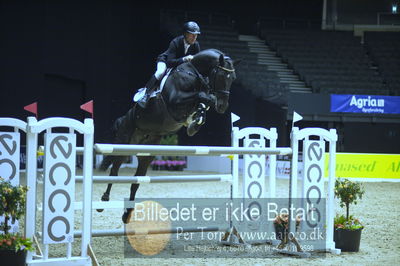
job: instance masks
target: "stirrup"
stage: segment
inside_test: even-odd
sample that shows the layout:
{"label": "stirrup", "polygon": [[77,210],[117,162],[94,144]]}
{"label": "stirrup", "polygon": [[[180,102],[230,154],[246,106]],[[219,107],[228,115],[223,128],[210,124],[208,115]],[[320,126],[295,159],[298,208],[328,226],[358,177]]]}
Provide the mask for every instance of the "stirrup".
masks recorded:
{"label": "stirrup", "polygon": [[137,103],[140,107],[145,108],[146,108],[148,102],[148,98],[149,98],[147,94],[144,95],[144,96],[137,101]]}

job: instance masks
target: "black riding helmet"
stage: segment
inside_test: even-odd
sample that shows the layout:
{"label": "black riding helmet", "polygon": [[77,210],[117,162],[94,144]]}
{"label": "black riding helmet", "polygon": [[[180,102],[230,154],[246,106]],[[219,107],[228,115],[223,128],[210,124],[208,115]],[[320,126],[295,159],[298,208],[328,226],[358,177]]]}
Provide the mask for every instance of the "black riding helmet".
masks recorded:
{"label": "black riding helmet", "polygon": [[190,21],[185,23],[183,29],[184,27],[184,31],[192,34],[201,34],[200,29],[200,28],[197,23],[193,21]]}

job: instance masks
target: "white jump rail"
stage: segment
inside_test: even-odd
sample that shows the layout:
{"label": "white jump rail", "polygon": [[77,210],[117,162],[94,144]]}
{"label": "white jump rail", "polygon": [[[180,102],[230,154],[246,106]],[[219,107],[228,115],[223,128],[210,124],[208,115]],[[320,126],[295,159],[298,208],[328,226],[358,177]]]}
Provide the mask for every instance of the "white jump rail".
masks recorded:
{"label": "white jump rail", "polygon": [[237,155],[261,154],[278,155],[287,155],[292,153],[292,149],[287,147],[279,148],[257,148],[235,147],[206,146],[185,146],[163,145],[140,145],[118,144],[102,144],[96,143],[95,148],[96,152],[101,154],[124,155],[128,156],[131,155],[143,156],[160,155],[180,155],[184,156],[193,155],[193,156],[200,155],[207,155],[212,156],[236,154]]}
{"label": "white jump rail", "polygon": [[[194,175],[164,176],[93,176],[93,182],[96,183],[157,183],[167,183],[190,182],[232,182],[232,175],[226,174],[219,174],[215,175]],[[83,182],[83,177],[78,175],[76,178],[76,182]]]}
{"label": "white jump rail", "polygon": [[[176,227],[172,228],[147,230],[140,229],[136,230],[126,228],[126,230],[122,228],[121,229],[99,230],[92,230],[92,236],[94,237],[115,236],[136,235],[159,234],[180,234],[190,232],[207,232],[224,231],[228,231],[230,228],[218,227],[200,227],[202,228],[196,227]],[[74,235],[76,237],[80,237],[82,232],[77,231]]]}

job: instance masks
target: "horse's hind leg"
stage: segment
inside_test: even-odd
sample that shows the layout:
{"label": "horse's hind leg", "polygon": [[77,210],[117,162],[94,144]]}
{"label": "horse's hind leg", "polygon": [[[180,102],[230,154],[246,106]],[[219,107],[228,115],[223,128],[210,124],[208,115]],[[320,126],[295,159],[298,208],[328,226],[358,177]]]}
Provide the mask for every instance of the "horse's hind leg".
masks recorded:
{"label": "horse's hind leg", "polygon": [[[136,171],[135,176],[145,176],[147,172],[148,167],[154,158],[154,156],[143,156],[145,157],[140,156],[139,158],[138,156],[138,167]],[[133,183],[135,184],[131,184],[130,195],[129,201],[134,201],[136,193],[139,187],[139,183]],[[126,213],[125,211],[122,217],[122,221],[126,224],[129,223],[133,208],[127,208]]]}
{"label": "horse's hind leg", "polygon": [[[122,157],[116,156],[113,161],[109,176],[118,176],[118,173],[121,165],[124,160],[124,157]],[[103,194],[101,198],[101,201],[109,201],[110,197],[111,187],[112,189],[112,183],[108,183],[106,191]],[[101,212],[105,209],[97,209],[98,212]]]}

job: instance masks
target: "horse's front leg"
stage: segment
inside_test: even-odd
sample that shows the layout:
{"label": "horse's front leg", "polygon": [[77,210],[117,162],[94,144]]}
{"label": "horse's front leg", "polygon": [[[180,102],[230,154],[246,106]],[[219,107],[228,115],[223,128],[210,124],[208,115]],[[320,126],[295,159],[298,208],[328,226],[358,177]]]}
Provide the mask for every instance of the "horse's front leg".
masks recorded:
{"label": "horse's front leg", "polygon": [[216,96],[214,94],[210,94],[202,91],[198,93],[198,97],[199,103],[202,103],[206,105],[208,110],[208,107],[216,104],[217,100]]}
{"label": "horse's front leg", "polygon": [[192,118],[192,122],[190,123],[189,124],[187,132],[189,136],[193,136],[200,128],[205,122],[206,118],[206,111],[208,111],[211,105],[216,105],[217,101],[216,97],[212,94],[208,94],[204,92],[200,92],[198,95],[198,105],[197,109],[193,115]]}
{"label": "horse's front leg", "polygon": [[[148,167],[153,160],[155,156],[139,156],[138,159],[138,166],[136,171],[135,176],[145,176],[147,172]],[[130,192],[130,196],[129,200],[134,202],[136,193],[139,187],[139,183],[134,183],[132,184],[131,185]],[[122,221],[126,224],[129,223],[132,214],[133,208],[127,208],[122,217]]]}
{"label": "horse's front leg", "polygon": [[206,104],[200,103],[197,109],[192,116],[188,118],[187,125],[187,134],[188,136],[192,136],[196,134],[200,129],[203,124],[205,123],[206,119],[206,111],[210,108],[205,105]]}

